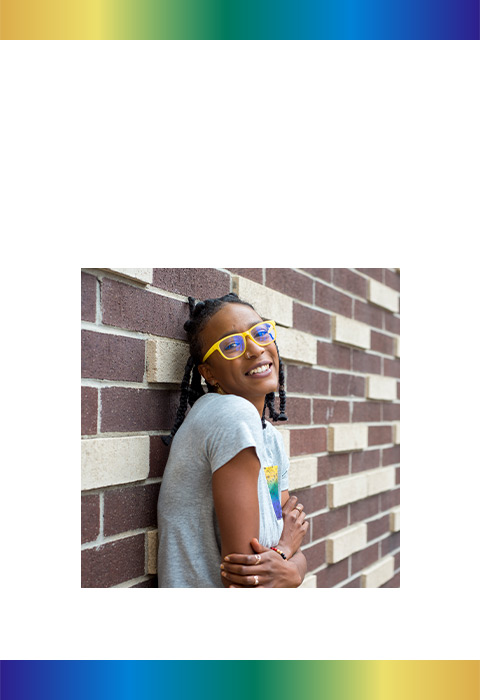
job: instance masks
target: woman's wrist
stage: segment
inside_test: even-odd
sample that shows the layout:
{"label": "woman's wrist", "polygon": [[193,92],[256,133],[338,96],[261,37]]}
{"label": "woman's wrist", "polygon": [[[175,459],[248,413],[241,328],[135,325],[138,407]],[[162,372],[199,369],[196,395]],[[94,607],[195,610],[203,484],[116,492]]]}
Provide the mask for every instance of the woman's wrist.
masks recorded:
{"label": "woman's wrist", "polygon": [[291,546],[285,541],[281,539],[280,539],[277,546],[285,555],[288,561],[292,557],[294,553],[292,550]]}

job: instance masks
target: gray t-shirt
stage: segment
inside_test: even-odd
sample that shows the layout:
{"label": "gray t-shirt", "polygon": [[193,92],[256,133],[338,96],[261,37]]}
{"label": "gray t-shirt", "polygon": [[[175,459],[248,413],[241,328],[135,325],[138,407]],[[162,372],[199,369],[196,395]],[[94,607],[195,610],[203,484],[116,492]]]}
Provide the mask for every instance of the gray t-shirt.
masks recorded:
{"label": "gray t-shirt", "polygon": [[266,547],[277,545],[282,532],[283,524],[280,502],[281,492],[288,489],[288,473],[289,463],[280,434],[269,422],[264,430],[258,411],[248,400],[237,396],[208,393],[196,401],[174,438],[162,482],[157,508],[159,537],[158,564],[158,587],[222,588],[220,569],[221,557],[221,541],[212,492],[212,474],[245,448],[254,446],[261,465],[258,481],[259,521],[259,542]]}

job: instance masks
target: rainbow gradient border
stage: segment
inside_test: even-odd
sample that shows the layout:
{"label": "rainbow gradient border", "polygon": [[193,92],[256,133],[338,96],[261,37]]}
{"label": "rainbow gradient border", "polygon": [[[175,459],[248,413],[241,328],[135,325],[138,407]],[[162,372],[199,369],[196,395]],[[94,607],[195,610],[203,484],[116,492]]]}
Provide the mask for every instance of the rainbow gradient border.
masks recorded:
{"label": "rainbow gradient border", "polygon": [[1,0],[0,5],[0,39],[118,39],[228,39],[326,39],[409,39],[464,40],[480,38],[479,0],[294,0],[181,0]]}
{"label": "rainbow gradient border", "polygon": [[324,700],[453,700],[477,700],[480,696],[480,661],[244,661],[5,661],[1,662],[1,700],[98,700],[149,700],[155,698],[209,700],[225,699],[234,700],[278,700],[282,698],[308,698]]}

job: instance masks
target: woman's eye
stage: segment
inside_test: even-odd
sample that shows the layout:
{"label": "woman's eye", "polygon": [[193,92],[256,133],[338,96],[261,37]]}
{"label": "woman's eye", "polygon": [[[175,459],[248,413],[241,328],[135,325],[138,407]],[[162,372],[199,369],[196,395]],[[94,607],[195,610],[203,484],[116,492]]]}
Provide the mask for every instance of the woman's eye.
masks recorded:
{"label": "woman's eye", "polygon": [[231,351],[236,349],[239,347],[240,343],[236,341],[232,341],[225,347],[225,351]]}
{"label": "woman's eye", "polygon": [[254,337],[259,338],[263,338],[267,335],[267,331],[264,329],[257,329],[254,334]]}

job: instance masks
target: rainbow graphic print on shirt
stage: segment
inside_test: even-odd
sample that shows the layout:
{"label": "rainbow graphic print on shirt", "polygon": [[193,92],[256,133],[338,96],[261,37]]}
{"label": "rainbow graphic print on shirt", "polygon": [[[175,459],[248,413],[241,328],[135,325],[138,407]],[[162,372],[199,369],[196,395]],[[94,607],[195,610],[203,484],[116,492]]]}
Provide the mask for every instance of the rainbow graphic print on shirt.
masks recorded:
{"label": "rainbow graphic print on shirt", "polygon": [[277,519],[282,519],[282,513],[280,497],[278,478],[278,466],[276,465],[264,467],[264,470],[269,490],[273,506]]}

